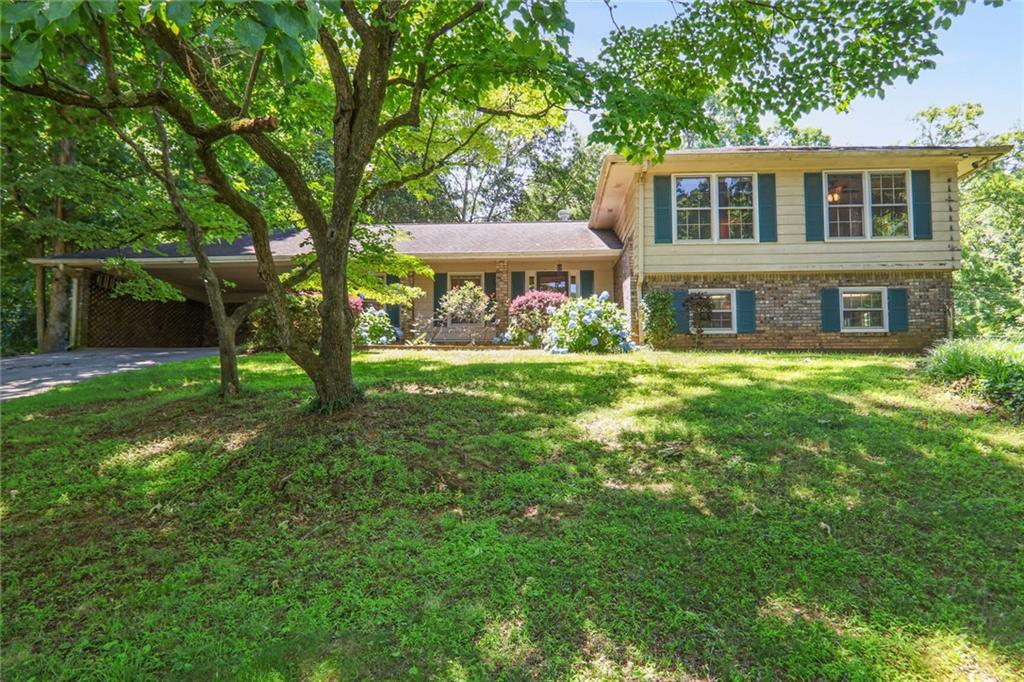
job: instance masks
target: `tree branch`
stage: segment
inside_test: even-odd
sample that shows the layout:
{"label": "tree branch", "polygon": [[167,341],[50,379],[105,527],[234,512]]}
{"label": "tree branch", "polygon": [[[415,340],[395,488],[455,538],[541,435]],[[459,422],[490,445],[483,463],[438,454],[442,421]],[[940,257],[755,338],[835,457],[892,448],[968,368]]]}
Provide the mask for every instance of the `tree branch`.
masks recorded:
{"label": "tree branch", "polygon": [[102,19],[97,20],[97,30],[102,60],[104,74],[107,88],[110,93],[115,95],[119,94],[120,89],[116,72],[114,65],[106,22]]}
{"label": "tree branch", "polygon": [[240,108],[239,117],[243,118],[247,117],[255,84],[260,66],[264,55],[264,49],[259,49],[254,58],[247,81],[245,92],[244,92],[242,104]]}

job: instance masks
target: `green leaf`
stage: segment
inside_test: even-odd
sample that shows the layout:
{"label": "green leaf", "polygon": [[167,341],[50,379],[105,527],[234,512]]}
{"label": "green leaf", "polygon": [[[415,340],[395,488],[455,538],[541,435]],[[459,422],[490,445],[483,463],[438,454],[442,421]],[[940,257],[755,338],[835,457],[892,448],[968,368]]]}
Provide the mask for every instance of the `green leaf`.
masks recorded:
{"label": "green leaf", "polygon": [[27,2],[21,3],[5,3],[2,11],[0,15],[4,24],[17,24],[35,16],[39,12],[40,7],[34,3]]}
{"label": "green leaf", "polygon": [[95,16],[106,18],[108,19],[116,14],[118,6],[117,4],[117,0],[90,0],[88,4],[94,15]]}
{"label": "green leaf", "polygon": [[266,39],[266,32],[262,25],[251,18],[245,17],[236,22],[234,29],[235,35],[241,44],[247,48],[249,52],[254,52],[260,49],[263,45]]}
{"label": "green leaf", "polygon": [[166,11],[168,19],[174,23],[180,29],[185,28],[191,18],[193,9],[192,4],[192,0],[169,0],[166,6]]}
{"label": "green leaf", "polygon": [[286,5],[277,7],[275,14],[275,23],[284,33],[293,38],[297,38],[305,32],[308,25],[306,14],[294,7]]}
{"label": "green leaf", "polygon": [[80,3],[80,0],[50,0],[45,10],[46,18],[51,22],[55,22],[60,21],[66,18],[76,11]]}
{"label": "green leaf", "polygon": [[39,63],[42,55],[42,39],[31,41],[22,35],[11,45],[11,57],[8,63],[8,75],[12,81],[18,84],[24,84],[33,81],[32,73]]}

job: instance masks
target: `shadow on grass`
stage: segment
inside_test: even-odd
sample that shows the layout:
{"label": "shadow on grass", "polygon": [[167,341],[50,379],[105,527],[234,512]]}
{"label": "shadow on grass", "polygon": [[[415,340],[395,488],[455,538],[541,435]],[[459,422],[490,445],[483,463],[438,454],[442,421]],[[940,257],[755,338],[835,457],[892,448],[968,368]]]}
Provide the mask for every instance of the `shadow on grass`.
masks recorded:
{"label": "shadow on grass", "polygon": [[961,414],[930,400],[898,361],[874,358],[677,356],[597,360],[529,356],[520,364],[485,355],[360,357],[357,373],[369,399],[352,414],[319,419],[300,411],[308,384],[267,357],[245,362],[246,379],[259,389],[226,405],[172,374],[151,373],[145,382],[96,388],[100,405],[91,411],[79,392],[75,412],[51,417],[45,400],[5,407],[4,644],[7,673],[18,677],[257,678],[501,677],[505,678],[743,676],[857,679],[1019,672],[1024,654],[1024,584],[1020,531],[1024,518],[1024,454],[1018,432],[985,417]]}

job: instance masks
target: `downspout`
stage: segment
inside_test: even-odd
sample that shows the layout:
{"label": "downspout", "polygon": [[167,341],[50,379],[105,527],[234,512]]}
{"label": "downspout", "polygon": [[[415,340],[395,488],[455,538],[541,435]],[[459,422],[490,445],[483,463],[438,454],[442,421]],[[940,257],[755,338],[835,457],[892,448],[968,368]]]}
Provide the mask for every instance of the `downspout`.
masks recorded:
{"label": "downspout", "polygon": [[[645,236],[646,196],[645,187],[647,173],[650,165],[649,160],[645,160],[642,164],[637,183],[638,199],[638,224],[634,232],[633,239],[637,241],[637,290],[635,294],[638,298],[637,312],[639,311],[642,300],[645,268],[644,253]],[[640,314],[637,321],[638,333],[638,343],[642,344],[644,340],[643,318]]]}

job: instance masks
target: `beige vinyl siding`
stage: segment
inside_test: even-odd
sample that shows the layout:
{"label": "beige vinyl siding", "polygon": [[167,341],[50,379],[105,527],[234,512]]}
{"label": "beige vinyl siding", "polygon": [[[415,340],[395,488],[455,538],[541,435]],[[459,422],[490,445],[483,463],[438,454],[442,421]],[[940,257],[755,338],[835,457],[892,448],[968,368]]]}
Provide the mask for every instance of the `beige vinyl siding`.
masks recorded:
{"label": "beige vinyl siding", "polygon": [[[643,187],[645,224],[643,271],[649,273],[694,272],[745,272],[831,270],[868,270],[892,268],[921,269],[952,269],[959,266],[958,193],[955,159],[916,158],[876,159],[867,156],[835,154],[823,160],[816,158],[814,166],[799,165],[791,158],[700,159],[683,163],[678,160],[652,168]],[[870,169],[929,170],[931,174],[932,240],[897,239],[863,239],[839,241],[806,241],[805,232],[804,173]],[[778,242],[654,244],[653,175],[676,173],[718,173],[745,172],[776,173]]]}

